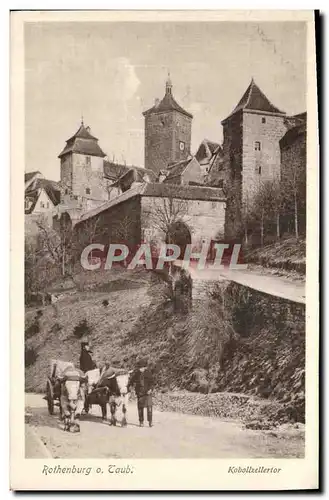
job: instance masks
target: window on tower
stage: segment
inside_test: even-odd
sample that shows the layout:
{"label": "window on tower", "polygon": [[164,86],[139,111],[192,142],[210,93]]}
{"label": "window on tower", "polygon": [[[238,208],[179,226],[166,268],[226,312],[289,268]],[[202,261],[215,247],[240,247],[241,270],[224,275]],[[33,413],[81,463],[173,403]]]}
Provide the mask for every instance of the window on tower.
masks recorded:
{"label": "window on tower", "polygon": [[255,144],[255,151],[260,151],[261,149],[261,143],[260,141],[256,141]]}
{"label": "window on tower", "polygon": [[86,188],[86,194],[90,194],[91,190],[90,192],[90,188]]}

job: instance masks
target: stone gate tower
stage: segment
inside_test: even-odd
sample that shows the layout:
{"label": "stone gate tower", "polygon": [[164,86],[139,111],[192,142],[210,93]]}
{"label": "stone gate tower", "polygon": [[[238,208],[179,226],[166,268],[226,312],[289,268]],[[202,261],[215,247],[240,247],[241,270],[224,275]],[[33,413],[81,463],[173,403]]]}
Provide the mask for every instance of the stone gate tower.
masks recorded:
{"label": "stone gate tower", "polygon": [[61,183],[62,187],[61,202],[70,208],[92,209],[108,200],[108,193],[106,189],[106,182],[104,178],[104,171],[103,166],[105,154],[98,144],[98,139],[91,134],[89,127],[85,127],[82,121],[78,131],[70,138],[66,141],[66,145],[63,150],[59,155],[61,163]]}
{"label": "stone gate tower", "polygon": [[167,168],[169,164],[175,163],[185,159],[190,155],[191,141],[191,128],[193,116],[181,107],[175,100],[172,93],[172,84],[169,74],[166,83],[165,95],[160,102],[157,98],[154,106],[143,113],[145,120],[145,168],[152,170],[156,175],[162,170]]}
{"label": "stone gate tower", "polygon": [[223,156],[227,197],[226,224],[226,236],[232,236],[236,235],[243,207],[250,202],[262,183],[280,177],[280,140],[286,132],[285,118],[286,114],[273,105],[252,79],[250,84],[239,102],[230,115],[222,121],[223,129]]}

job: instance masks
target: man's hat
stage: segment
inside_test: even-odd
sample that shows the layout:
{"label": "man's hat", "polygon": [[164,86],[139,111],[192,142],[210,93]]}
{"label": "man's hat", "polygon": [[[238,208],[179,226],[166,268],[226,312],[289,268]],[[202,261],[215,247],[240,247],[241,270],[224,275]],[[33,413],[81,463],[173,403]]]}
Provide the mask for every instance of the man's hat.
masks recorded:
{"label": "man's hat", "polygon": [[146,358],[140,358],[138,359],[136,364],[138,368],[146,367],[148,364],[148,362]]}

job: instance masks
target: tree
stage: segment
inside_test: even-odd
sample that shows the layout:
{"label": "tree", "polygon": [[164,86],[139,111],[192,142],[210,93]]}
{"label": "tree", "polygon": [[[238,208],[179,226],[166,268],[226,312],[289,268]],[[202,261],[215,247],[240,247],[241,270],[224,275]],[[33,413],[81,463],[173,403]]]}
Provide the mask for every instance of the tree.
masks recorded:
{"label": "tree", "polygon": [[269,193],[269,199],[270,207],[273,212],[275,218],[276,226],[276,237],[279,241],[281,236],[280,225],[280,219],[284,206],[284,200],[281,182],[278,177],[271,181],[268,185]]}
{"label": "tree", "polygon": [[[305,217],[306,211],[306,173],[305,166],[301,161],[297,161],[297,159],[292,159],[288,166],[283,165],[282,189],[285,194],[284,204],[286,213],[293,213],[294,227],[295,238],[298,239],[300,235],[300,223],[302,218]],[[306,158],[306,153],[300,155]]]}
{"label": "tree", "polygon": [[174,190],[168,186],[166,195],[168,196],[154,200],[148,212],[148,222],[152,224],[153,227],[169,238],[168,243],[171,243],[172,238],[170,230],[177,222],[183,221],[187,221],[188,207],[188,202],[184,199],[174,198]]}
{"label": "tree", "polygon": [[25,295],[27,303],[35,295],[42,294],[44,297],[44,290],[54,279],[60,275],[60,269],[54,263],[54,261],[45,247],[43,239],[41,235],[37,234],[34,238],[26,237],[25,242],[25,250],[24,261],[25,267],[24,271],[25,285]]}
{"label": "tree", "polygon": [[57,267],[61,268],[62,277],[66,275],[66,266],[71,258],[72,236],[72,224],[69,217],[63,214],[60,220],[60,232],[57,231],[51,227],[42,219],[37,221],[37,225],[39,232],[40,241],[44,251]]}
{"label": "tree", "polygon": [[260,183],[254,198],[253,214],[260,226],[260,241],[262,247],[264,245],[265,233],[267,227],[267,232],[271,232],[270,227],[272,223],[276,225],[276,235],[277,239],[280,239],[280,217],[282,209],[282,201],[281,186],[278,178]]}
{"label": "tree", "polygon": [[266,181],[260,184],[259,189],[256,195],[255,200],[254,212],[260,221],[261,227],[261,232],[264,241],[264,231],[265,223],[267,228],[273,223],[276,227],[276,237],[278,241],[280,238],[280,220],[283,210],[283,201],[282,186],[278,177],[272,180]]}

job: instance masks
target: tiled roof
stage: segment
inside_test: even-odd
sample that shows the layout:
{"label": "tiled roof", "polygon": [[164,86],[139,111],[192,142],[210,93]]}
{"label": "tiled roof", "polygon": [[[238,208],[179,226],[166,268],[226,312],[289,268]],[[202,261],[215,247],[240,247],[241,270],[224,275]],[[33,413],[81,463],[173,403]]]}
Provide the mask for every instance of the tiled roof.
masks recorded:
{"label": "tiled roof", "polygon": [[305,120],[304,122],[296,126],[289,129],[279,142],[280,144],[280,148],[284,149],[285,148],[291,145],[296,139],[302,135],[306,135],[307,129]]}
{"label": "tiled roof", "polygon": [[126,191],[117,197],[90,211],[82,216],[79,221],[78,224],[95,216],[135,196],[141,196],[167,198],[171,198],[191,200],[212,201],[225,201],[226,199],[222,189],[209,187],[195,186],[183,186],[174,184],[154,183],[143,183],[145,184],[140,184]]}
{"label": "tiled roof", "polygon": [[72,137],[67,140],[70,141],[71,141],[75,139],[76,138],[88,139],[95,140],[97,141],[98,139],[90,133],[90,128],[84,126],[83,122],[82,122],[78,130]]}
{"label": "tiled roof", "polygon": [[213,154],[216,151],[219,146],[219,144],[208,140],[206,138],[205,141],[207,144],[211,153]]}
{"label": "tiled roof", "polygon": [[208,164],[211,160],[212,157],[217,153],[218,149],[222,149],[221,148],[219,144],[212,141],[207,140],[209,139],[204,139],[201,143],[197,151],[195,156],[198,161],[199,161],[200,165],[204,164]]}
{"label": "tiled roof", "polygon": [[153,171],[140,166],[129,165],[114,163],[115,162],[104,161],[104,176],[109,179],[115,181],[119,180],[123,176],[127,174],[131,170],[136,170],[140,176],[146,175],[145,174],[149,176],[151,180],[155,180],[155,175]]}
{"label": "tiled roof", "polygon": [[76,133],[72,137],[66,141],[66,145],[63,150],[59,155],[59,158],[70,152],[84,154],[92,156],[104,157],[106,156],[98,144],[98,139],[90,134],[89,127],[85,128],[83,122],[80,127]]}
{"label": "tiled roof", "polygon": [[285,114],[285,112],[280,111],[278,108],[274,106],[260,89],[255,83],[253,79],[252,79],[250,84],[240,100],[238,104],[232,112],[222,123],[226,121],[230,117],[239,111],[246,109],[247,110],[262,111],[268,113]]}
{"label": "tiled roof", "polygon": [[113,187],[118,186],[124,191],[128,190],[132,185],[135,182],[141,183],[146,182],[155,182],[155,175],[152,171],[142,168],[138,168],[134,167],[131,168],[112,184]]}
{"label": "tiled roof", "polygon": [[223,191],[219,189],[209,187],[193,186],[188,186],[172,184],[156,183],[150,183],[145,185],[144,189],[141,194],[144,196],[165,197],[181,199],[199,200],[210,201],[217,201],[226,200]]}
{"label": "tiled roof", "polygon": [[151,108],[142,113],[145,117],[151,114],[175,110],[191,118],[194,116],[185,110],[177,103],[172,94],[172,83],[167,81],[166,87],[166,91],[165,95],[162,100]]}
{"label": "tiled roof", "polygon": [[106,202],[103,204],[93,209],[82,215],[80,219],[77,224],[77,225],[82,222],[96,216],[101,213],[110,208],[124,201],[133,197],[134,196],[138,195],[143,191],[144,185],[140,184],[126,191],[115,198]]}
{"label": "tiled roof", "polygon": [[284,121],[285,124],[288,130],[290,130],[289,129],[302,124],[305,122],[306,122],[307,116],[306,112],[291,116],[287,116]]}
{"label": "tiled roof", "polygon": [[174,177],[181,176],[189,164],[192,160],[192,158],[188,158],[188,159],[182,161],[170,166],[167,171],[167,175],[165,181]]}
{"label": "tiled roof", "polygon": [[56,207],[60,202],[60,188],[58,183],[54,181],[45,179],[36,179],[33,189],[26,188],[25,193],[25,197],[31,199],[32,203],[31,207],[25,213],[29,213],[33,212],[36,203],[39,197],[41,189],[44,189],[47,194],[49,198]]}
{"label": "tiled roof", "polygon": [[29,172],[25,173],[25,182],[27,182],[32,179],[35,175],[40,174],[42,173],[39,171],[32,171],[34,172]]}

